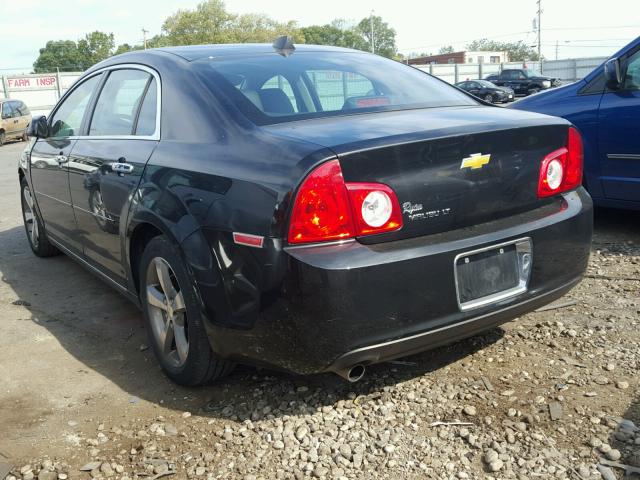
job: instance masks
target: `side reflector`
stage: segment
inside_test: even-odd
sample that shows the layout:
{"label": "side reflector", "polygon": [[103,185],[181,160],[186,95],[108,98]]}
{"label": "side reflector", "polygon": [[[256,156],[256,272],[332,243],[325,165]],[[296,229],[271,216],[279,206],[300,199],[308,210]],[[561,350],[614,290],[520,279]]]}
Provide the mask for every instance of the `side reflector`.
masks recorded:
{"label": "side reflector", "polygon": [[233,232],[233,239],[236,244],[248,246],[258,248],[262,248],[264,243],[264,236],[259,236],[248,234]]}

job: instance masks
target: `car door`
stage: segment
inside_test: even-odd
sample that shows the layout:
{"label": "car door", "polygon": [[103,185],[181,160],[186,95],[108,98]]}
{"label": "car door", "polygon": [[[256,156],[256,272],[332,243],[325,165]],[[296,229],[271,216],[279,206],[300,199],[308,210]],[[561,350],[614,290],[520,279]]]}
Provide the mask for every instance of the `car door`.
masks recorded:
{"label": "car door", "polygon": [[77,85],[63,100],[55,110],[49,121],[49,137],[37,139],[30,153],[30,171],[32,188],[48,235],[76,253],[82,252],[82,245],[77,235],[75,218],[71,203],[68,174],[68,161],[77,137],[81,132],[83,122],[87,109],[99,83],[101,75],[95,75]]}
{"label": "car door", "polygon": [[472,94],[478,97],[482,94],[481,90],[481,86],[478,83],[469,81],[471,82],[467,82],[467,91]]}
{"label": "car door", "polygon": [[625,77],[621,87],[617,90],[605,92],[602,97],[598,114],[599,146],[599,153],[602,175],[601,179],[605,197],[615,200],[639,202],[640,198],[640,50],[636,50],[625,59],[621,59],[627,65]]}
{"label": "car door", "polygon": [[86,260],[122,285],[126,284],[126,276],[122,261],[122,231],[132,196],[139,183],[144,167],[159,139],[159,79],[153,71],[142,67],[119,67],[107,71],[105,80],[95,101],[86,135],[78,139],[69,162],[69,181],[71,197]]}

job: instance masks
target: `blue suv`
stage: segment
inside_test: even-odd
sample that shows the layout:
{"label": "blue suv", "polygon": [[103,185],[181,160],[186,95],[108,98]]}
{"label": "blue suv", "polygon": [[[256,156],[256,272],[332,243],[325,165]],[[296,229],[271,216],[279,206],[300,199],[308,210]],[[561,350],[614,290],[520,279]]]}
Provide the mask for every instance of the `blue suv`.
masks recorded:
{"label": "blue suv", "polygon": [[617,208],[640,209],[640,36],[580,81],[522,99],[508,107],[563,117],[577,126],[582,134],[584,143],[584,183],[596,205]]}

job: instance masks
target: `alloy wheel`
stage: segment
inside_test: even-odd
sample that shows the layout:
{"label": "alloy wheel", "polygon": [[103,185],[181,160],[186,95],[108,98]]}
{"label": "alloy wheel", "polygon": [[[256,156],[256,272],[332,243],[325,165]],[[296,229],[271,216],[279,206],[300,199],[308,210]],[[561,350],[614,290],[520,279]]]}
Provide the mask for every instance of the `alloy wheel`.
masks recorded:
{"label": "alloy wheel", "polygon": [[29,187],[25,186],[23,190],[23,207],[25,224],[29,238],[34,248],[38,247],[39,231],[38,223],[34,208],[33,199]]}
{"label": "alloy wheel", "polygon": [[148,265],[146,279],[146,299],[148,306],[148,311],[152,333],[157,345],[158,351],[171,366],[179,368],[185,364],[189,351],[189,340],[186,308],[183,294],[178,284],[175,274],[166,260],[160,257],[154,257]]}

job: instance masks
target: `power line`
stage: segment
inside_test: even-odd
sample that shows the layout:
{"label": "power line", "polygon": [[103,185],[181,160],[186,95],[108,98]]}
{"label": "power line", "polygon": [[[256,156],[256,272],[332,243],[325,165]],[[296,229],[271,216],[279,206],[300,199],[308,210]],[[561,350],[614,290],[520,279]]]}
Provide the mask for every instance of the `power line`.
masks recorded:
{"label": "power line", "polygon": [[[455,44],[457,45],[477,40],[481,38],[490,40],[500,38],[510,37],[525,34],[537,33],[533,30],[528,30],[526,31],[522,31],[490,36],[483,36],[465,40],[446,41],[442,41],[438,43],[423,45],[406,47],[398,50],[403,51],[441,46],[444,44]],[[588,30],[632,28],[640,28],[640,24],[635,25],[603,26],[579,27],[552,27],[543,29],[544,32],[552,31],[575,30]]]}

